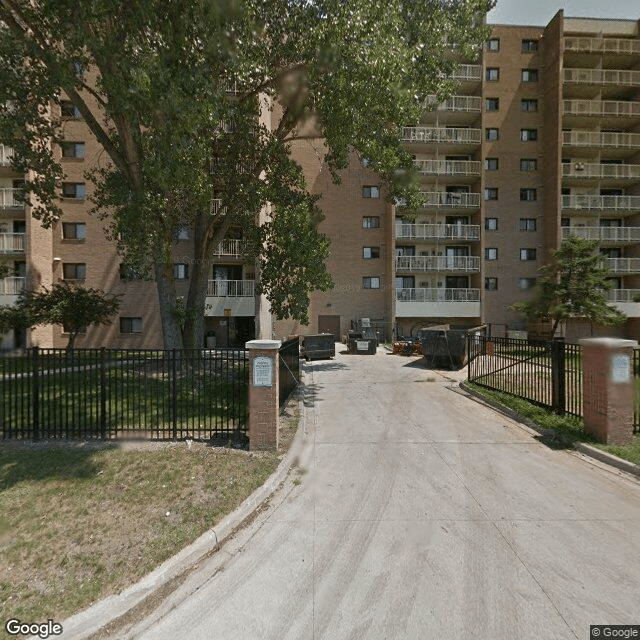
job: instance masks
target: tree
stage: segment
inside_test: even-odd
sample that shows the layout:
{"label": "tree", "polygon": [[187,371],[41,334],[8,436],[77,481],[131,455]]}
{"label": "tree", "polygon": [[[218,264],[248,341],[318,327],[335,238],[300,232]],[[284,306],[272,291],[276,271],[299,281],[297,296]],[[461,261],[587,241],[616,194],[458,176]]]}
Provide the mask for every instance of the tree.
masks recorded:
{"label": "tree", "polygon": [[48,289],[44,288],[39,291],[22,291],[14,307],[0,307],[0,329],[5,330],[17,326],[29,327],[38,325],[55,324],[62,325],[69,334],[67,352],[72,354],[76,336],[87,327],[94,324],[109,324],[112,317],[117,313],[119,306],[119,296],[107,294],[99,289],[81,287],[61,280]]}
{"label": "tree", "polygon": [[553,261],[539,269],[543,276],[538,279],[534,297],[530,300],[513,304],[511,308],[522,313],[531,319],[549,320],[553,322],[550,337],[554,336],[560,322],[573,317],[583,317],[603,325],[614,326],[622,324],[627,319],[625,315],[606,301],[605,291],[612,288],[611,273],[602,263],[602,255],[595,253],[599,242],[586,240],[575,236],[569,236],[553,254]]}
{"label": "tree", "polygon": [[[456,86],[448,79],[460,58],[476,57],[488,33],[482,22],[492,0],[392,0],[383,4],[364,0],[129,0],[0,0],[0,18],[8,27],[0,31],[0,106],[0,137],[14,148],[13,168],[29,172],[23,188],[25,200],[34,204],[33,214],[48,226],[61,215],[56,188],[64,174],[51,144],[64,140],[57,111],[65,94],[71,99],[111,160],[93,171],[95,213],[110,219],[110,234],[130,263],[153,273],[157,284],[165,347],[200,346],[208,275],[214,248],[236,227],[242,228],[247,257],[257,261],[257,291],[266,294],[275,315],[307,321],[308,292],[332,286],[324,265],[329,240],[316,229],[323,216],[307,187],[301,168],[291,158],[292,143],[302,140],[323,142],[321,153],[336,182],[352,151],[367,159],[389,187],[389,198],[403,194],[408,204],[416,204],[418,190],[411,157],[400,143],[400,126],[418,122],[427,94],[444,98]],[[184,224],[192,228],[195,247],[185,314],[178,313],[172,267],[172,250],[177,231]],[[186,317],[182,332],[176,317]]]}

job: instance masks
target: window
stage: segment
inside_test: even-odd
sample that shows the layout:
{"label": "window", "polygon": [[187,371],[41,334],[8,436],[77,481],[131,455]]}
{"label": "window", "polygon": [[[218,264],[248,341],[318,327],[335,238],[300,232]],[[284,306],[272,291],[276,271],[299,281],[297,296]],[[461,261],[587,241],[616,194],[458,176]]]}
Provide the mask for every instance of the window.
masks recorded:
{"label": "window", "polygon": [[189,275],[189,271],[188,267],[189,265],[185,263],[173,263],[173,277],[176,279],[187,279]]}
{"label": "window", "polygon": [[537,159],[524,158],[520,160],[520,171],[537,171]]}
{"label": "window", "polygon": [[368,276],[363,278],[363,289],[380,289],[380,281],[379,277],[372,277]]}
{"label": "window", "polygon": [[372,217],[362,217],[362,228],[380,228],[380,218],[376,216]]}
{"label": "window", "polygon": [[62,183],[62,193],[63,197],[67,198],[78,199],[84,199],[86,195],[85,184],[83,183],[67,183]]}
{"label": "window", "polygon": [[520,261],[531,261],[536,260],[536,248],[525,248],[520,250]]}
{"label": "window", "polygon": [[537,231],[537,218],[520,218],[519,223],[519,229],[522,231]]}
{"label": "window", "polygon": [[[70,326],[65,323],[63,323],[63,333],[71,333],[72,329]],[[78,328],[76,328],[77,333],[81,334],[85,334],[87,330],[87,326],[82,326]]]}
{"label": "window", "polygon": [[81,114],[79,110],[72,101],[64,100],[60,102],[61,108],[61,116],[65,118],[80,118]]}
{"label": "window", "polygon": [[496,248],[491,247],[489,248],[485,248],[485,260],[497,260],[498,258],[498,249]]}
{"label": "window", "polygon": [[489,230],[491,231],[498,230],[498,218],[486,218],[485,221],[485,230]]}
{"label": "window", "polygon": [[362,197],[367,198],[380,198],[380,191],[378,186],[362,186]]}
{"label": "window", "polygon": [[486,277],[485,280],[485,289],[488,290],[497,290],[498,288],[498,278],[496,277]]}
{"label": "window", "polygon": [[81,159],[85,157],[85,143],[81,142],[62,142],[61,145],[62,153],[62,157],[67,158],[76,158]]}
{"label": "window", "polygon": [[537,189],[533,188],[520,188],[520,201],[537,201]]}
{"label": "window", "polygon": [[538,82],[538,69],[522,69],[521,76],[522,82]]}
{"label": "window", "polygon": [[62,222],[62,231],[63,239],[68,240],[86,240],[86,223],[66,222]]}
{"label": "window", "polygon": [[190,228],[186,225],[181,225],[176,229],[175,236],[176,240],[190,240]]}
{"label": "window", "polygon": [[487,187],[484,191],[484,199],[487,200],[498,200],[498,188],[492,187]]}
{"label": "window", "polygon": [[518,289],[522,291],[530,290],[535,286],[536,282],[536,278],[518,278],[517,285]]}
{"label": "window", "polygon": [[491,141],[493,141],[498,140],[499,136],[499,129],[497,128],[486,128],[485,131],[485,139]]}
{"label": "window", "polygon": [[487,50],[492,52],[496,52],[500,50],[500,39],[498,38],[490,38],[487,42]]}
{"label": "window", "polygon": [[498,111],[499,109],[499,98],[495,97],[496,98],[486,98],[485,103],[485,107],[486,111]]}
{"label": "window", "polygon": [[80,281],[85,280],[86,274],[86,263],[63,263],[63,280],[78,280]]}
{"label": "window", "polygon": [[521,99],[520,108],[521,112],[538,112],[538,99]]}
{"label": "window", "polygon": [[495,68],[487,67],[486,70],[486,76],[485,76],[487,81],[498,81],[499,79],[499,68]]}
{"label": "window", "polygon": [[376,259],[380,257],[380,252],[379,247],[363,247],[363,259]]}
{"label": "window", "polygon": [[538,40],[524,39],[522,41],[522,46],[521,51],[524,53],[534,52],[538,50]]}
{"label": "window", "polygon": [[533,141],[537,140],[537,129],[521,129],[520,134],[520,141]]}
{"label": "window", "polygon": [[485,170],[489,171],[493,171],[498,170],[499,164],[498,158],[486,158],[484,162],[484,164]]}
{"label": "window", "polygon": [[142,317],[120,317],[120,333],[141,333],[142,329]]}

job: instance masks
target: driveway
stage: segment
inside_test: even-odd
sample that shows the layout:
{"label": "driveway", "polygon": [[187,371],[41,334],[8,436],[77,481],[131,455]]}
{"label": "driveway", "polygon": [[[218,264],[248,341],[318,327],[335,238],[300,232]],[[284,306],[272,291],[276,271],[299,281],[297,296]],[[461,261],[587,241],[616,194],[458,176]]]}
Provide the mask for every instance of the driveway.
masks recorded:
{"label": "driveway", "polygon": [[388,355],[381,348],[376,356],[338,354],[334,360],[313,362],[306,367],[307,400],[305,428],[309,436],[308,456],[256,520],[199,569],[165,604],[134,627],[127,637],[146,640],[205,639],[285,640],[428,639],[544,640],[589,638],[589,624],[640,624],[640,483],[569,452],[550,450],[510,420],[460,394],[446,372],[433,372],[415,365],[417,360]]}

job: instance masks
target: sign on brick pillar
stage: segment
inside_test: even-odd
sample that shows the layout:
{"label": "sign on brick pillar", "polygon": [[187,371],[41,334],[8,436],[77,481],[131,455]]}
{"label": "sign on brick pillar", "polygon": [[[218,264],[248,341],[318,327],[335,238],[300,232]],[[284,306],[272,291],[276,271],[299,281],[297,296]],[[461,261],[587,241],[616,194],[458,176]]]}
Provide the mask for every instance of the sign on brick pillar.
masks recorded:
{"label": "sign on brick pillar", "polygon": [[277,449],[279,440],[279,349],[282,342],[274,340],[253,340],[246,343],[249,357],[249,445],[251,450],[270,450]]}
{"label": "sign on brick pillar", "polygon": [[585,432],[593,436],[599,441],[607,444],[622,445],[630,443],[633,439],[634,405],[634,393],[633,352],[637,345],[637,341],[609,338],[592,338],[581,340],[583,368],[583,411]]}

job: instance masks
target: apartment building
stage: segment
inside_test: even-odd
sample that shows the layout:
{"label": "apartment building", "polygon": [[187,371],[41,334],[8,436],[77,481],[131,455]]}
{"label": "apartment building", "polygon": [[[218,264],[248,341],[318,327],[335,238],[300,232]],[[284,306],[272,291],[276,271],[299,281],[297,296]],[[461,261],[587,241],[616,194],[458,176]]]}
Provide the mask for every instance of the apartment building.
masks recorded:
{"label": "apartment building", "polygon": [[[443,103],[429,98],[420,126],[406,127],[400,133],[418,168],[425,204],[418,212],[388,204],[379,178],[355,155],[339,186],[333,184],[322,159],[322,140],[297,141],[291,153],[300,163],[326,217],[320,227],[333,241],[327,265],[335,284],[334,289],[311,296],[308,327],[292,321],[274,321],[274,336],[325,331],[343,336],[356,322],[367,317],[384,338],[415,333],[419,328],[440,324],[472,326],[487,322],[503,330],[527,328],[526,321],[508,307],[530,296],[540,268],[568,234],[598,240],[603,259],[611,270],[615,288],[607,295],[629,318],[623,327],[605,332],[640,338],[640,20],[568,18],[560,10],[547,26],[494,25],[480,60],[460,60],[455,95]],[[104,153],[93,140],[71,103],[62,105],[67,141],[60,152],[68,176],[62,187],[65,218],[46,231],[12,197],[19,175],[13,175],[7,161],[12,150],[0,147],[0,259],[11,263],[13,275],[0,281],[0,304],[11,303],[21,287],[49,284],[59,278],[75,280],[122,295],[120,315],[111,326],[91,327],[78,343],[90,346],[155,347],[162,345],[154,282],[129,280],[121,273],[117,251],[104,238],[102,223],[88,213],[91,185],[83,181],[84,170],[93,163],[104,162]],[[253,337],[255,267],[243,260],[240,234],[219,246],[210,276],[205,329],[209,344],[232,344]],[[67,341],[62,327],[40,327],[24,335],[18,332],[3,336],[2,347],[31,344],[62,347]],[[189,228],[183,230],[176,240],[174,277],[188,283],[191,244]],[[602,331],[577,318],[565,328],[569,339]]]}

